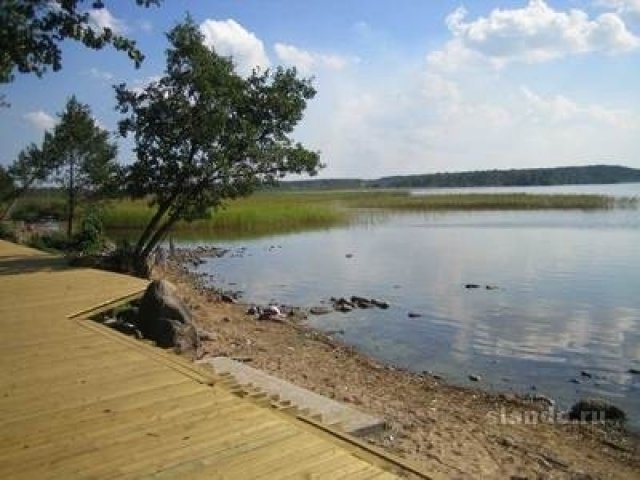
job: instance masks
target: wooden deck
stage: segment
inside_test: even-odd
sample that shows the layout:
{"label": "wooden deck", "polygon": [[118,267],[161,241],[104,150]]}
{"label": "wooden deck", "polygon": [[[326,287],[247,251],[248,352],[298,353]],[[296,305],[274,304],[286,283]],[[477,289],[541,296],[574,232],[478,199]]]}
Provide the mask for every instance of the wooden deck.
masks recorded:
{"label": "wooden deck", "polygon": [[66,268],[59,258],[0,240],[0,326],[3,342],[0,352],[0,478],[162,478],[255,479],[316,478],[380,479],[394,478],[387,460],[306,422],[238,397],[223,381],[174,356],[83,319],[82,313],[142,291],[146,284],[143,280],[96,270]]}

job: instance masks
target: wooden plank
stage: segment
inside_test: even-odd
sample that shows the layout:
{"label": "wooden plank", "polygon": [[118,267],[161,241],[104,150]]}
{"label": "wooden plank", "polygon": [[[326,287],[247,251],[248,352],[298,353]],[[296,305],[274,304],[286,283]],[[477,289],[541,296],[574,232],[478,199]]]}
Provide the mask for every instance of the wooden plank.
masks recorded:
{"label": "wooden plank", "polygon": [[331,478],[332,472],[338,475],[386,475],[384,471],[360,459],[324,434],[318,435],[294,418],[269,408],[273,400],[258,392],[249,392],[250,401],[234,395],[235,384],[229,379],[220,382],[209,372],[171,354],[87,321],[67,319],[74,312],[91,310],[129,295],[146,285],[145,281],[112,273],[65,267],[60,258],[0,241],[0,326],[5,334],[0,363],[0,478],[136,478],[153,476],[160,478],[277,478],[307,474],[320,478]]}

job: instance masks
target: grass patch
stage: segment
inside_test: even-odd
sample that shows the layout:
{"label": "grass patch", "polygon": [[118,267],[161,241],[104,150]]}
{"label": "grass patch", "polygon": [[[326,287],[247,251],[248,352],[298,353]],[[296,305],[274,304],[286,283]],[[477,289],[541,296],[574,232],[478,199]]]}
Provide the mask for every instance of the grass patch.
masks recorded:
{"label": "grass patch", "polygon": [[539,194],[514,193],[510,194],[447,194],[411,195],[407,192],[392,192],[372,193],[368,192],[344,199],[345,205],[354,208],[383,209],[395,210],[418,211],[450,210],[454,211],[477,210],[529,210],[552,209],[601,209],[612,208],[616,202],[613,198],[599,195]]}
{"label": "grass patch", "polygon": [[[348,191],[263,191],[248,197],[228,202],[226,207],[211,213],[211,218],[188,222],[178,222],[174,231],[180,238],[189,239],[218,238],[245,238],[329,228],[362,218],[362,210],[413,211],[469,211],[480,210],[605,209],[620,206],[627,208],[638,208],[638,198],[620,199],[599,195],[500,193],[489,193],[411,195],[409,190],[363,190]],[[133,238],[146,224],[154,212],[144,200],[120,199],[108,203],[101,213],[101,218],[108,233],[114,237]],[[49,194],[41,199],[33,195],[24,202],[29,206],[22,211],[36,212],[40,203],[43,211],[49,213],[52,205],[56,206],[55,210],[62,210],[59,196]]]}
{"label": "grass patch", "polygon": [[[179,222],[176,226],[176,231],[187,234],[195,238],[200,234],[215,234],[221,236],[240,235],[251,236],[272,233],[282,233],[332,227],[348,221],[349,215],[342,209],[338,208],[330,201],[319,201],[314,197],[303,194],[284,194],[258,193],[250,197],[235,200],[228,203],[226,207],[210,213],[212,217],[191,222]],[[144,227],[154,212],[145,201],[121,200],[113,203],[103,216],[103,222],[108,230],[132,230]]]}

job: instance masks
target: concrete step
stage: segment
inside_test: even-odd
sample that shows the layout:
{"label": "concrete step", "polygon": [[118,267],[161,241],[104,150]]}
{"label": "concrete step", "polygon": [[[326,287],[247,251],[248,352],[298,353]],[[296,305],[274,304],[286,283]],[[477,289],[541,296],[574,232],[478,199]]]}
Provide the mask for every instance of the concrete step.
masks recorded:
{"label": "concrete step", "polygon": [[353,407],[310,391],[245,364],[226,357],[213,357],[205,360],[221,375],[230,374],[238,384],[250,387],[253,393],[255,387],[271,398],[277,397],[279,404],[289,407],[294,407],[301,411],[308,411],[311,416],[318,418],[326,425],[334,425],[339,424],[345,432],[355,435],[362,435],[382,430],[386,426],[383,420],[362,412]]}

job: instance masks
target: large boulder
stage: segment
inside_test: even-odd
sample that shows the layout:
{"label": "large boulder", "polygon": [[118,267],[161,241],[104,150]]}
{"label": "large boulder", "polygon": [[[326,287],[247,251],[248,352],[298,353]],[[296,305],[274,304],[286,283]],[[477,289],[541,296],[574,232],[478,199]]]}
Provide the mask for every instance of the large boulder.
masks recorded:
{"label": "large boulder", "polygon": [[165,280],[154,280],[147,288],[140,302],[137,321],[138,328],[145,338],[153,340],[159,347],[175,347],[178,351],[183,352],[198,349],[199,343],[197,331],[194,325],[188,308],[176,294],[176,287],[171,283]]}

